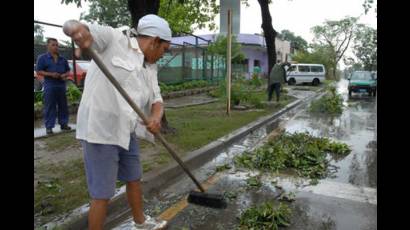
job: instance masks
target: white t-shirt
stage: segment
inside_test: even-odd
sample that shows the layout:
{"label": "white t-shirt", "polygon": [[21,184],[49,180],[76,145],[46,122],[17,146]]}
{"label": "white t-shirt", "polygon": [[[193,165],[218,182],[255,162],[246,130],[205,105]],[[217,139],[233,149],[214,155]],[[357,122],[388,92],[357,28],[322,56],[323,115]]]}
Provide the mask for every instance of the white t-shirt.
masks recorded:
{"label": "white t-shirt", "polygon": [[[96,64],[92,61],[88,70],[84,88],[77,116],[77,123],[76,138],[92,143],[117,145],[127,150],[129,149],[130,135],[134,130],[138,138],[142,138],[152,142],[154,141],[154,137],[146,128],[139,117],[121,95],[103,74]],[[94,40],[92,47],[100,56],[103,62],[115,78],[147,117],[151,114],[151,105],[157,102],[163,102],[158,84],[157,73],[157,65],[144,64],[144,55],[140,49],[136,37],[130,37],[130,31],[125,35],[120,30],[105,26],[95,25],[88,25]]]}

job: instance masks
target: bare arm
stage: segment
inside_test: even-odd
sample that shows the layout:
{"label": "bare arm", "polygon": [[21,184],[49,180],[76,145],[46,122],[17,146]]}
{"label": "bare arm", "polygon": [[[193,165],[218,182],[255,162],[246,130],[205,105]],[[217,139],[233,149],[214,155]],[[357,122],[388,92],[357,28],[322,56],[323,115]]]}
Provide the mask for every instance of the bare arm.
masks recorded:
{"label": "bare arm", "polygon": [[159,133],[161,126],[161,121],[163,114],[163,105],[161,102],[157,102],[153,104],[152,105],[150,118],[149,116],[148,120],[147,129],[152,133]]}
{"label": "bare arm", "polygon": [[68,71],[66,72],[62,74],[61,73],[60,79],[65,80],[66,80],[69,75],[70,71]]}
{"label": "bare arm", "polygon": [[104,51],[114,39],[115,30],[111,27],[107,26],[96,25],[94,24],[89,26],[78,21],[74,20],[70,20],[65,22],[63,26],[63,30],[66,35],[72,38],[77,45],[82,49],[91,48],[95,49],[98,53]]}
{"label": "bare arm", "polygon": [[41,71],[37,71],[37,72],[39,75],[43,75],[43,76],[51,78],[58,79],[60,78],[61,74],[60,74],[56,72],[50,72],[39,70]]}

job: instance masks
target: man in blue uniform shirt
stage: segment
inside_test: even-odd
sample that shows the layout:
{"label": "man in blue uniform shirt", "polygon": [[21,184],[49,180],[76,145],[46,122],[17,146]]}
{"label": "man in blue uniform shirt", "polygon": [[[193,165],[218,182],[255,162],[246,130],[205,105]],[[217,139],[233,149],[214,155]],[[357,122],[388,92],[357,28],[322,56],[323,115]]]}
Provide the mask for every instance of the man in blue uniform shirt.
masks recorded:
{"label": "man in blue uniform shirt", "polygon": [[58,41],[53,38],[47,38],[47,48],[48,52],[39,56],[37,62],[36,69],[39,74],[44,76],[44,118],[47,134],[51,134],[53,133],[52,129],[54,128],[57,115],[58,115],[58,122],[62,130],[69,130],[72,128],[68,126],[68,121],[69,115],[66,94],[66,85],[65,81],[69,74],[70,70],[67,60],[59,55],[58,50]]}

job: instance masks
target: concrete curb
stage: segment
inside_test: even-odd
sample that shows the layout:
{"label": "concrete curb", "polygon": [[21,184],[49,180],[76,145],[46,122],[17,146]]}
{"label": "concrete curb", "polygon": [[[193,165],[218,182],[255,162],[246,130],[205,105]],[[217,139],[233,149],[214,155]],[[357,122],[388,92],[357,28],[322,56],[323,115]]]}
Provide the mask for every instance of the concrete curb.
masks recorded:
{"label": "concrete curb", "polygon": [[[232,132],[188,154],[184,157],[182,159],[190,170],[200,167],[213,158],[222,150],[230,145],[234,142],[242,138],[251,132],[270,122],[296,107],[316,97],[322,96],[321,91],[323,90],[320,90],[315,94],[303,99],[299,99],[289,104],[274,114],[261,117],[255,121]],[[164,168],[158,170],[154,170],[144,174],[142,180],[144,196],[149,197],[160,192],[161,189],[170,185],[179,176],[184,173],[184,172],[176,162],[173,162]],[[76,230],[83,229],[87,229],[88,203],[75,210],[57,225],[63,229],[71,229]],[[123,186],[110,202],[107,215],[106,224],[109,223],[129,210],[125,190],[125,186]]]}
{"label": "concrete curb", "polygon": [[167,108],[174,108],[172,109],[181,108],[188,107],[192,106],[208,104],[218,101],[218,99],[209,99],[208,101],[198,102],[199,103],[194,103],[179,105],[166,105],[165,103],[164,107]]}

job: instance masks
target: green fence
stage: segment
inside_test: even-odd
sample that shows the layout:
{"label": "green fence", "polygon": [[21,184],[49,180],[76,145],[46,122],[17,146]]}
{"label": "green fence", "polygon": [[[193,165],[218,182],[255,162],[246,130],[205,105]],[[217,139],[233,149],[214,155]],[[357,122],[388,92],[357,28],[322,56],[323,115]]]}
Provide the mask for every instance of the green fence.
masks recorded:
{"label": "green fence", "polygon": [[209,53],[205,47],[196,46],[191,44],[184,43],[183,45],[172,44],[171,48],[171,52],[167,53],[157,62],[158,66],[158,73],[159,81],[168,84],[176,84],[194,80],[203,80],[207,81],[211,84],[217,84],[220,80],[225,78],[226,72],[226,63],[225,58]]}

